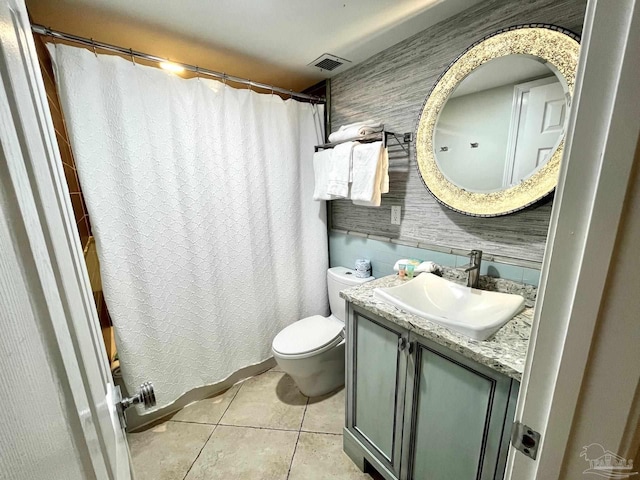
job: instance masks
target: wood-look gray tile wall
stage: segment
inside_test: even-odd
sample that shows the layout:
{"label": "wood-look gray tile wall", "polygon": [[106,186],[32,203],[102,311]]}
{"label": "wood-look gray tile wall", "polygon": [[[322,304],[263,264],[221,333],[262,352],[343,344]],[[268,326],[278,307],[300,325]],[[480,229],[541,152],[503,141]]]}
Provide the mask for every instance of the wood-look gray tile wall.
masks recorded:
{"label": "wood-look gray tile wall", "polygon": [[[476,5],[376,55],[331,80],[331,132],[343,124],[374,118],[384,122],[389,130],[399,132],[413,132],[426,97],[438,77],[463,50],[482,37],[502,28],[524,23],[551,23],[581,34],[587,0],[490,0]],[[465,249],[478,248],[490,254],[537,262],[541,261],[544,252],[552,204],[551,200],[511,215],[494,218],[477,218],[456,213],[439,204],[424,187],[416,168],[415,148],[412,144],[410,158],[401,158],[390,161],[390,194],[384,195],[381,208],[358,207],[345,200],[332,201],[332,227],[336,228],[416,241],[437,246]],[[390,225],[391,205],[402,205],[402,225]]]}

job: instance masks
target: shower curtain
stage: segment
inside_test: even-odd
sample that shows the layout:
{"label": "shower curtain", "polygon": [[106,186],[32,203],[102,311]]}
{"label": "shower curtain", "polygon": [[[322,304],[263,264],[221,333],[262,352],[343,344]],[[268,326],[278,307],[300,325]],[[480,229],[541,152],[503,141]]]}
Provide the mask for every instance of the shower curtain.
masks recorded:
{"label": "shower curtain", "polygon": [[98,249],[104,293],[114,325],[124,381],[131,393],[144,381],[154,382],[159,409],[193,388],[221,381],[237,370],[269,358],[272,339],[282,328],[307,315],[328,313],[326,290],[327,240],[324,203],[313,202],[312,145],[322,141],[323,107],[240,89],[202,78],[186,79],[114,56],[98,55],[85,49],[61,45],[49,46],[80,180]]}

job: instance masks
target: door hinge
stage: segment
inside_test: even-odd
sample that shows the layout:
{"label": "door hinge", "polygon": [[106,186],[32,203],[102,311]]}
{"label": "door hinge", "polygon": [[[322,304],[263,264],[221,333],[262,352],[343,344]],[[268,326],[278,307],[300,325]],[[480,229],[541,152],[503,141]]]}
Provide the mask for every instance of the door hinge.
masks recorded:
{"label": "door hinge", "polygon": [[528,426],[516,421],[513,425],[511,435],[511,444],[518,450],[527,456],[535,460],[537,455],[541,437],[541,434]]}

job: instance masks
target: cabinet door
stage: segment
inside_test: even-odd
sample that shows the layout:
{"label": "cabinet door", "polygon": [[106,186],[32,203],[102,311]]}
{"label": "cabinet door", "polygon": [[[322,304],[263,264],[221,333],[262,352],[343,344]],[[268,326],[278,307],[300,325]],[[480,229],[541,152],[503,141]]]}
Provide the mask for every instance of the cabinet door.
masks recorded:
{"label": "cabinet door", "polygon": [[372,319],[373,315],[366,316],[359,310],[352,308],[349,317],[348,344],[347,383],[350,387],[347,392],[347,428],[367,449],[373,455],[397,477],[399,472],[402,436],[404,404],[404,393],[407,357],[405,350],[408,344],[407,331],[379,317]]}
{"label": "cabinet door", "polygon": [[411,337],[414,353],[410,359],[407,397],[414,401],[407,401],[407,415],[405,427],[410,432],[404,446],[403,478],[419,480],[487,480],[496,478],[496,472],[505,465],[499,459],[507,454],[503,443],[508,434],[505,425],[512,381],[507,377],[430,342]]}

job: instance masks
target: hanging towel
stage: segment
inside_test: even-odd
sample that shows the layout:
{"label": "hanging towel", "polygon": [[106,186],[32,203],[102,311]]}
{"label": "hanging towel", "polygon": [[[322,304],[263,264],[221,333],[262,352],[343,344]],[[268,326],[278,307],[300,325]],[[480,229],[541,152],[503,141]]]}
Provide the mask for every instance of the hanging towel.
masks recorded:
{"label": "hanging towel", "polygon": [[385,194],[389,192],[389,170],[388,172],[389,165],[389,161],[388,148],[384,147],[382,154],[382,177],[380,189],[382,194]]}
{"label": "hanging towel", "polygon": [[354,149],[353,160],[353,181],[351,189],[351,198],[354,204],[364,206],[373,206],[378,207],[381,203],[381,193],[388,193],[388,156],[387,149],[382,147],[382,142],[376,142],[369,144],[365,144],[367,148],[363,148],[364,144]]}
{"label": "hanging towel", "polygon": [[333,149],[326,149],[314,153],[313,162],[315,181],[313,199],[317,201],[324,200],[330,200],[336,197],[327,193],[328,184],[333,165]]}
{"label": "hanging towel", "polygon": [[382,142],[375,142],[367,144],[360,144],[355,147],[353,151],[353,178],[351,190],[351,199],[355,202],[373,202],[380,194],[382,163]]}
{"label": "hanging towel", "polygon": [[333,143],[356,139],[374,133],[381,132],[383,129],[383,125],[379,124],[365,125],[357,125],[342,129],[342,127],[336,132],[329,135],[329,142]]}
{"label": "hanging towel", "polygon": [[327,194],[341,198],[349,198],[349,185],[351,181],[352,169],[352,154],[354,146],[359,144],[356,142],[347,142],[333,147],[332,160],[332,167],[329,178],[327,190]]}

